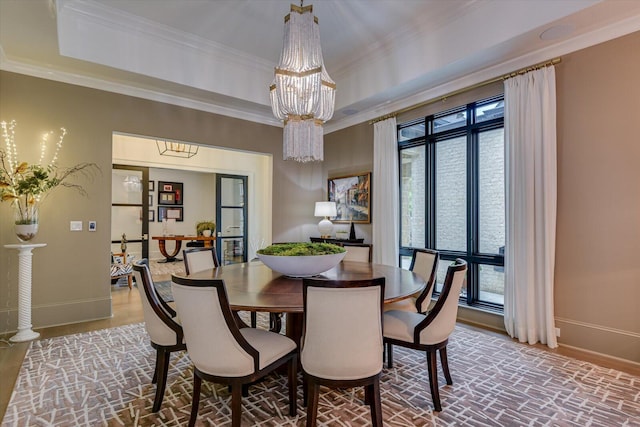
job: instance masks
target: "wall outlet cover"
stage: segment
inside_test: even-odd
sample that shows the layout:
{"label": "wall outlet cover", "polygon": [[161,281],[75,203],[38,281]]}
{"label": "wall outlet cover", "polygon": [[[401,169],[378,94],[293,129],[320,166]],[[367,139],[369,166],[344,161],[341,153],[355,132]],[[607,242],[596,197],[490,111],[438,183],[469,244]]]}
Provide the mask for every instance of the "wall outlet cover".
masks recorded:
{"label": "wall outlet cover", "polygon": [[70,221],[70,231],[82,231],[83,227],[82,221]]}

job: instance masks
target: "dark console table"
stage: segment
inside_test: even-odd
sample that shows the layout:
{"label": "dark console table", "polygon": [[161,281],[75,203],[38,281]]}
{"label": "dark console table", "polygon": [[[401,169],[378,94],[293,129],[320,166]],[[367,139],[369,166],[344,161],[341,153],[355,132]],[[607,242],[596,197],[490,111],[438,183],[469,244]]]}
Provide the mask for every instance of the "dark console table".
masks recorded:
{"label": "dark console table", "polygon": [[364,238],[356,239],[342,239],[326,238],[314,237],[310,237],[311,242],[314,243],[331,243],[336,244],[353,243],[360,244],[364,243]]}

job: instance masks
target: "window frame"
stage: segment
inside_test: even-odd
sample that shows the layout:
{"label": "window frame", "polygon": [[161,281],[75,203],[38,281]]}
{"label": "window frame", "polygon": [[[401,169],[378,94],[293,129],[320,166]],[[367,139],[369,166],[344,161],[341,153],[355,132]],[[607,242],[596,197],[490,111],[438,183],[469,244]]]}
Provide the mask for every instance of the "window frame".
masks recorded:
{"label": "window frame", "polygon": [[[403,189],[402,170],[402,151],[409,148],[425,146],[425,247],[439,250],[441,260],[452,261],[459,257],[468,262],[466,285],[466,298],[461,297],[460,302],[468,306],[473,306],[503,313],[503,304],[479,300],[480,290],[479,277],[481,264],[504,268],[504,254],[481,253],[479,249],[479,137],[482,132],[505,128],[504,115],[477,123],[476,112],[478,107],[502,101],[504,104],[504,95],[501,94],[403,123],[397,125],[398,144],[400,216],[402,219],[402,193]],[[443,250],[436,247],[436,148],[438,142],[460,137],[466,136],[466,216],[467,222],[466,251]],[[466,112],[466,125],[434,132],[434,121],[441,117],[448,116],[460,112]],[[401,141],[401,130],[421,123],[424,124],[425,135]],[[402,221],[399,223],[399,262],[402,263],[402,257],[411,257],[415,247],[402,246]],[[439,293],[434,291],[434,296]]]}

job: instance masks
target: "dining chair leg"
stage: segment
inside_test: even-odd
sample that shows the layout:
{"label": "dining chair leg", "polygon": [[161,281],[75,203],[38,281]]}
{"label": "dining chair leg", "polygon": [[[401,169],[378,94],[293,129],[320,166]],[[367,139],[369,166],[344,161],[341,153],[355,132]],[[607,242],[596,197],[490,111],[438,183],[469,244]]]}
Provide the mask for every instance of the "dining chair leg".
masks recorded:
{"label": "dining chair leg", "polygon": [[201,386],[202,381],[200,377],[199,377],[194,370],[193,390],[192,405],[190,418],[189,423],[189,427],[194,427],[195,423],[198,413],[199,402],[200,398]]}
{"label": "dining chair leg", "polygon": [[308,403],[308,380],[307,375],[303,373],[303,387],[302,385],[303,391],[303,407],[307,407]]}
{"label": "dining chair leg", "polygon": [[380,394],[379,377],[377,377],[372,384],[367,386],[365,390],[369,390],[368,394],[369,396],[370,402],[369,402],[371,414],[372,424],[375,427],[382,427],[383,424],[382,419],[381,398]]}
{"label": "dining chair leg", "polygon": [[387,343],[387,368],[391,369],[392,367],[393,369],[393,347],[391,343]]}
{"label": "dining chair leg", "polygon": [[170,357],[170,353],[163,349],[158,349],[157,359],[158,369],[157,373],[159,374],[157,381],[156,392],[152,412],[157,412],[160,408],[162,403],[167,380],[169,363]]}
{"label": "dining chair leg", "polygon": [[294,417],[297,413],[297,356],[293,356],[293,357],[288,363],[288,376],[289,398],[289,415]]}
{"label": "dining chair leg", "polygon": [[315,427],[316,425],[317,414],[319,399],[319,385],[312,379],[307,379],[308,387],[308,397],[307,418],[306,427]]}
{"label": "dining chair leg", "polygon": [[233,385],[232,386],[232,400],[231,404],[232,420],[232,427],[241,427],[241,411],[242,391],[245,386],[238,383]]}
{"label": "dining chair leg", "polygon": [[444,347],[439,350],[442,367],[445,378],[448,385],[452,385],[453,383],[448,364],[448,360],[446,347]]}
{"label": "dining chair leg", "polygon": [[437,354],[433,351],[427,351],[427,362],[429,381],[432,398],[434,406],[434,411],[440,411],[442,410],[440,401],[438,385],[437,372]]}
{"label": "dining chair leg", "polygon": [[158,379],[158,374],[160,363],[160,357],[159,353],[160,351],[158,348],[156,351],[156,358],[154,371],[154,375],[152,379],[152,384],[156,384]]}
{"label": "dining chair leg", "polygon": [[270,326],[269,330],[272,332],[276,333],[280,333],[280,332],[282,328],[282,313],[270,313]]}

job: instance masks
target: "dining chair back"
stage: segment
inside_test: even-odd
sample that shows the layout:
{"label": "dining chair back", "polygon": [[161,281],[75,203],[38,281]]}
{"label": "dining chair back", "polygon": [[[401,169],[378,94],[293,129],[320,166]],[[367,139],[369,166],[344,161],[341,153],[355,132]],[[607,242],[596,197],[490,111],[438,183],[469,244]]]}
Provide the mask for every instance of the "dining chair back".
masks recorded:
{"label": "dining chair back", "polygon": [[448,268],[442,290],[432,310],[426,314],[397,310],[386,311],[383,318],[384,328],[384,338],[388,368],[393,368],[393,345],[397,345],[426,352],[430,387],[435,411],[442,411],[438,387],[436,351],[439,351],[443,372],[448,385],[453,383],[449,370],[446,349],[450,334],[454,331],[456,323],[459,297],[467,273],[467,263],[461,259],[457,259]]}
{"label": "dining chair back", "polygon": [[197,417],[201,384],[203,380],[230,385],[232,394],[231,414],[232,418],[232,426],[241,426],[241,400],[243,388],[270,373],[280,366],[287,365],[289,392],[289,415],[295,415],[297,411],[296,397],[297,373],[297,347],[295,342],[285,336],[261,329],[249,328],[238,329],[230,305],[223,280],[200,280],[187,277],[172,275],[172,291],[184,331],[188,354],[194,366],[194,379],[192,408],[189,426],[194,425]]}
{"label": "dining chair back", "polygon": [[216,254],[215,247],[203,247],[201,248],[195,247],[193,248],[183,250],[183,256],[186,274],[190,274],[205,270],[214,268],[219,266],[219,262]]}
{"label": "dining chair back", "polygon": [[383,366],[382,311],[384,297],[385,277],[366,280],[333,281],[307,278],[303,279],[303,294],[304,316],[300,356],[306,386],[304,396],[308,397],[307,426],[315,426],[319,400],[319,387],[322,385],[335,388],[365,387],[365,403],[369,405],[374,426],[382,426],[382,419],[379,384],[379,377]]}
{"label": "dining chair back", "polygon": [[[204,247],[202,248],[194,248],[183,250],[183,258],[185,267],[185,271],[187,275],[201,271],[214,268],[219,267],[219,262],[215,248],[216,247]],[[250,314],[250,319],[251,327],[257,327],[257,313],[253,310]],[[242,320],[237,317],[238,322]]]}
{"label": "dining chair back", "polygon": [[342,261],[347,261],[372,262],[372,244],[343,243],[342,245],[345,249],[347,251]]}
{"label": "dining chair back", "polygon": [[157,383],[156,391],[153,408],[153,412],[158,412],[162,403],[168,372],[170,353],[186,349],[183,337],[183,330],[177,318],[175,310],[168,305],[159,295],[154,286],[147,259],[141,259],[133,263],[133,272],[142,304],[145,329],[150,338],[152,347],[156,349],[156,362],[152,383]]}
{"label": "dining chair back", "polygon": [[439,257],[439,252],[431,249],[414,249],[409,270],[417,274],[424,279],[426,284],[423,290],[417,296],[396,302],[385,304],[384,311],[396,310],[403,310],[421,313],[426,313],[430,305],[433,292],[435,285],[437,269]]}

